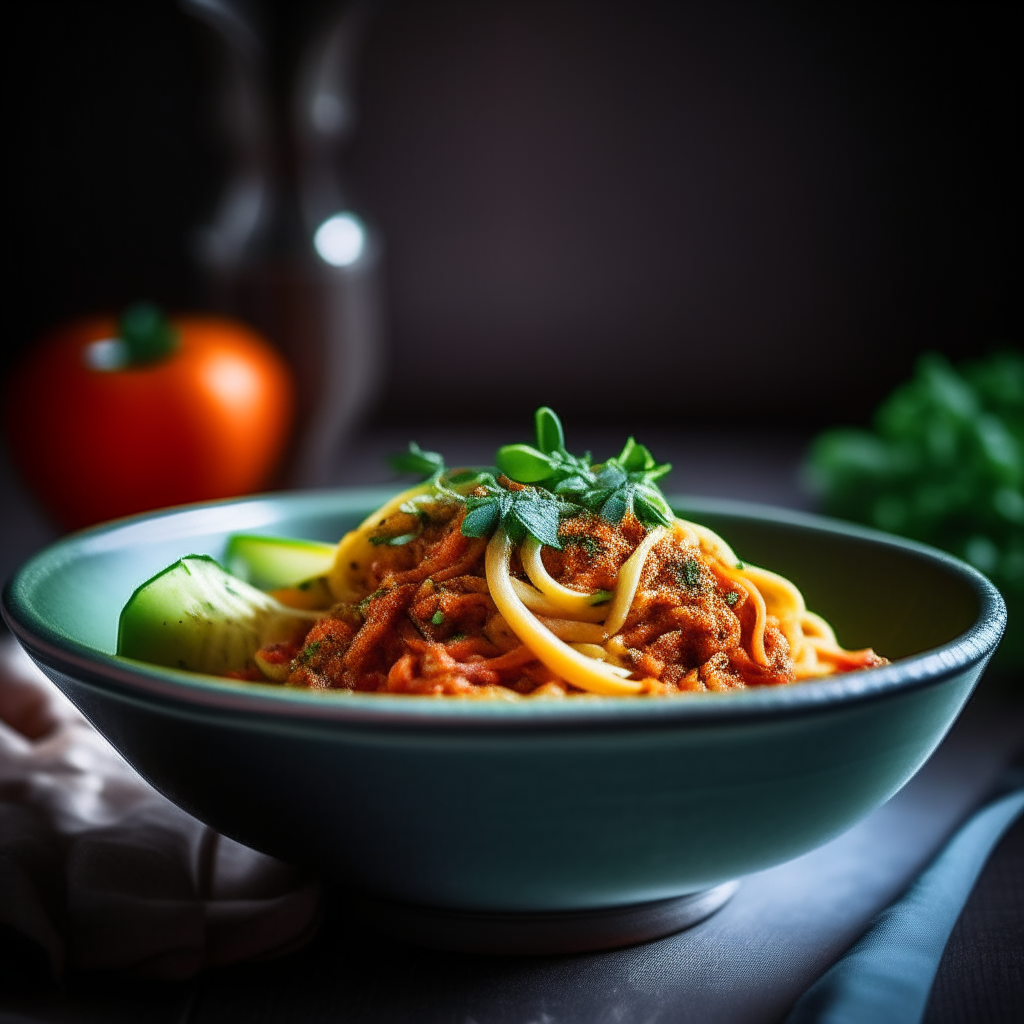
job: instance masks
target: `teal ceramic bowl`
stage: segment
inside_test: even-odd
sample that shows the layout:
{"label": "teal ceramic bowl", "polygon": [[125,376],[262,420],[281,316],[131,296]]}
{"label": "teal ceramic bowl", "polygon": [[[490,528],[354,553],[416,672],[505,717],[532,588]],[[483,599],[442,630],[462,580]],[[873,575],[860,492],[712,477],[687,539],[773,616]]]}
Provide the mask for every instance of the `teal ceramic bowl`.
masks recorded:
{"label": "teal ceramic bowl", "polygon": [[935,749],[965,703],[1002,635],[1006,611],[996,588],[970,567],[934,549],[839,522],[737,503],[679,498],[675,507],[720,532],[743,558],[790,576],[849,648],[871,646],[893,660],[882,668],[779,688],[649,699],[586,698],[514,703],[294,691],[268,685],[224,681],[114,657],[118,611],[137,585],[164,565],[189,552],[222,555],[228,533],[242,531],[334,540],[384,500],[384,491],[345,491],[265,497],[192,507],[112,523],[65,539],[32,558],[4,591],[4,614],[14,633],[40,667],[145,778],[177,804],[224,833],[261,850],[316,867],[358,894],[399,905],[467,913],[560,913],[652,903],[697,893],[804,853],[843,832],[899,790]]}

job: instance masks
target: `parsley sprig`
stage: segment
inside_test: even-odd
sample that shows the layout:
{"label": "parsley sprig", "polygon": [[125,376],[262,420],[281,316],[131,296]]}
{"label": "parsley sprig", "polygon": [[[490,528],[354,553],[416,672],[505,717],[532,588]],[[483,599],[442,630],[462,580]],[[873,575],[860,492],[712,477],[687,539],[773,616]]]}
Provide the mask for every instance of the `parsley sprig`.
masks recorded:
{"label": "parsley sprig", "polygon": [[[461,528],[464,536],[488,537],[500,527],[517,543],[528,535],[549,546],[560,549],[563,545],[558,533],[559,519],[587,510],[616,525],[631,511],[645,526],[670,525],[673,515],[657,483],[672,469],[668,463],[658,464],[649,450],[630,436],[620,454],[595,465],[589,452],[576,456],[566,449],[562,424],[551,408],[543,407],[535,412],[536,445],[512,444],[498,449],[495,469],[449,471],[442,456],[410,443],[408,451],[390,459],[394,468],[426,477],[432,486],[430,494],[411,500],[409,512],[417,502],[442,498],[464,503],[468,509]],[[509,481],[527,486],[522,489],[505,486]]]}

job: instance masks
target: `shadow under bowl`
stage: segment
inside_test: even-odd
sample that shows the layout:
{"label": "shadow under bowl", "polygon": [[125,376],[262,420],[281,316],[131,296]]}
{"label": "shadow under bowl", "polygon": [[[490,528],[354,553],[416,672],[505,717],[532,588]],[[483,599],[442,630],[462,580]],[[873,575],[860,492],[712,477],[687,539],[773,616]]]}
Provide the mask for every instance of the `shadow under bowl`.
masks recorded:
{"label": "shadow under bowl", "polygon": [[[450,921],[521,915],[587,919],[644,903],[688,924],[676,909],[707,889],[727,895],[724,883],[807,852],[849,828],[899,790],[922,765],[951,726],[1000,640],[1006,609],[995,587],[968,565],[934,549],[840,522],[757,506],[681,497],[672,506],[721,533],[743,558],[786,575],[803,590],[809,607],[831,620],[844,647],[873,647],[893,660],[887,667],[782,687],[640,699],[591,697],[516,703],[301,691],[195,675],[114,657],[118,613],[136,585],[187,552],[222,556],[228,534],[240,531],[334,540],[379,505],[390,492],[355,490],[265,497],[189,507],[112,523],[64,539],[32,558],[6,587],[2,609],[11,629],[38,665],[145,778],[174,802],[220,831],[252,847],[317,868],[407,934],[429,943],[431,913]],[[556,948],[528,934],[516,951]],[[474,945],[462,935],[438,945]]]}

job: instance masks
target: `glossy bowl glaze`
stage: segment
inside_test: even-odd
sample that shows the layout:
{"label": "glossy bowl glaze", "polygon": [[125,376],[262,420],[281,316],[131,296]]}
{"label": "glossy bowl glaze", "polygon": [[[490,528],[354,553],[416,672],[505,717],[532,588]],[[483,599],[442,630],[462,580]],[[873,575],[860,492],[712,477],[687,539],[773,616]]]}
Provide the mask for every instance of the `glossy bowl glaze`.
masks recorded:
{"label": "glossy bowl glaze", "polygon": [[743,558],[788,575],[803,589],[809,606],[831,620],[846,647],[872,646],[894,662],[879,669],[785,687],[648,699],[582,697],[563,701],[471,702],[450,699],[310,692],[203,677],[114,657],[118,613],[135,586],[165,565],[188,552],[222,555],[228,533],[245,531],[333,540],[384,500],[384,491],[344,491],[265,497],[181,509],[117,522],[69,537],[32,558],[4,591],[4,615],[34,660],[145,778],[174,801],[223,832],[258,849],[314,865],[363,896],[452,911],[550,912],[615,907],[695,893],[799,855],[836,836],[898,791],[940,742],[968,697],[1004,631],[1005,608],[994,586],[968,566],[936,550],[846,524],[767,508],[682,497],[672,503],[685,514],[718,530]]}

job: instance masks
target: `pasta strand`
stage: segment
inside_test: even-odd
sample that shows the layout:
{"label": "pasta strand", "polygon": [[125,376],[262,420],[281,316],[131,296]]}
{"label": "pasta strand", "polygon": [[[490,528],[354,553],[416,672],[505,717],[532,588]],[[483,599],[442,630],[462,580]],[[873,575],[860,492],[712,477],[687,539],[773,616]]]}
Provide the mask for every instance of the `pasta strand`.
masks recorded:
{"label": "pasta strand", "polygon": [[641,682],[622,678],[609,666],[585,656],[562,642],[534,616],[521,600],[512,584],[509,568],[512,544],[504,530],[498,529],[488,544],[485,559],[485,571],[490,592],[497,608],[511,628],[525,645],[529,647],[540,661],[559,677],[580,688],[597,694],[614,695],[636,694],[642,690]]}

